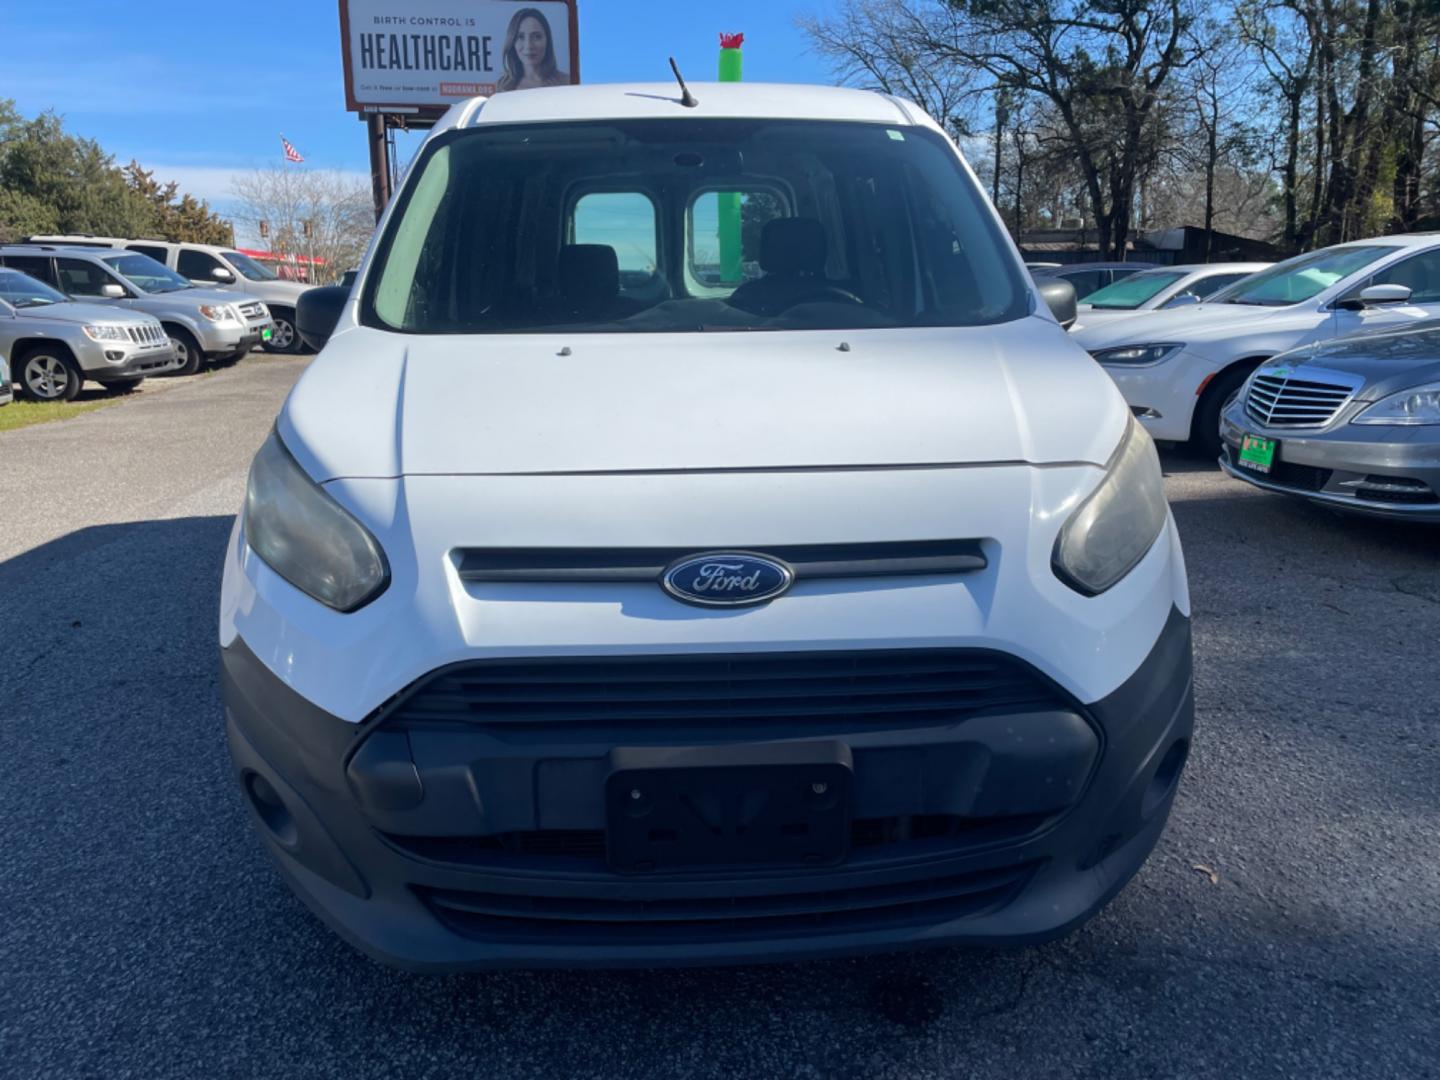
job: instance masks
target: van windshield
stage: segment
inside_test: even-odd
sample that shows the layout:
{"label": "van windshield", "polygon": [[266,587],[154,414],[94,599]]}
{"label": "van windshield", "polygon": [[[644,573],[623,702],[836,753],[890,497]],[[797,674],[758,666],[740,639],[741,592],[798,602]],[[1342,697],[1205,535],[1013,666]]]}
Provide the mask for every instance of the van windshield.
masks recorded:
{"label": "van windshield", "polygon": [[985,325],[1022,317],[1030,311],[1031,290],[987,203],[944,138],[924,129],[873,124],[800,121],[656,119],[591,123],[497,126],[443,134],[424,149],[380,243],[361,303],[365,324],[413,333],[527,333],[561,328],[581,332],[685,332]]}

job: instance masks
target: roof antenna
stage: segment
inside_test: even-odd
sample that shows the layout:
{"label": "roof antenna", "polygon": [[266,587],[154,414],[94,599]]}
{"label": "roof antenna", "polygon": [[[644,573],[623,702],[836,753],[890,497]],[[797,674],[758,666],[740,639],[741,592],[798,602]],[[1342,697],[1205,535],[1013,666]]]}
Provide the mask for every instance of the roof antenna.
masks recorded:
{"label": "roof antenna", "polygon": [[674,58],[670,56],[669,61],[673,73],[682,91],[681,105],[688,108],[698,107],[699,102],[691,93],[679,71],[678,66]]}

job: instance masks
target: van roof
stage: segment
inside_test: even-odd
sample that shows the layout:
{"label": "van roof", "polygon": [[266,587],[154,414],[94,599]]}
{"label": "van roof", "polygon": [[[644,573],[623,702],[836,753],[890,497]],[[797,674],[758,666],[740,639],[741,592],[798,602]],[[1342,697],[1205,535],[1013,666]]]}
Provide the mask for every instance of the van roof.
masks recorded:
{"label": "van roof", "polygon": [[879,92],[829,86],[753,83],[688,83],[698,103],[693,109],[680,105],[681,91],[673,80],[668,82],[547,87],[469,99],[452,107],[433,130],[506,124],[649,118],[742,118],[858,121],[903,126],[923,126],[938,130],[938,126],[916,105]]}

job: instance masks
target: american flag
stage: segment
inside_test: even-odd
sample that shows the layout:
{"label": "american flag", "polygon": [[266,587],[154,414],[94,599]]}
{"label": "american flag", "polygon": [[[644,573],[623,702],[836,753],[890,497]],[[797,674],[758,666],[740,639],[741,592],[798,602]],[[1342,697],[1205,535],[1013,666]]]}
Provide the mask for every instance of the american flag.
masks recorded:
{"label": "american flag", "polygon": [[281,134],[281,139],[285,160],[294,163],[304,163],[304,158],[286,138]]}

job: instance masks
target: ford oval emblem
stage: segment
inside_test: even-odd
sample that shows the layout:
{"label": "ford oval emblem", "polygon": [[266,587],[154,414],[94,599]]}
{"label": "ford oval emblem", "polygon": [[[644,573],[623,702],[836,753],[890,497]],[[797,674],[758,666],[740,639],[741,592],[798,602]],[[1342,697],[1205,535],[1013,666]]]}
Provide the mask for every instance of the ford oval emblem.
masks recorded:
{"label": "ford oval emblem", "polygon": [[793,583],[794,571],[782,561],[765,556],[746,552],[720,551],[688,556],[671,564],[662,575],[662,587],[672,596],[684,602],[701,606],[730,607],[759,604],[783,594]]}

